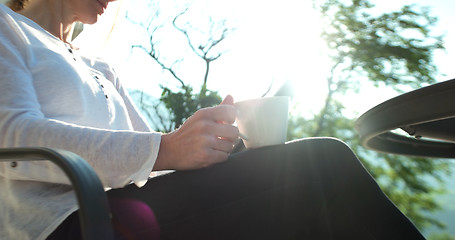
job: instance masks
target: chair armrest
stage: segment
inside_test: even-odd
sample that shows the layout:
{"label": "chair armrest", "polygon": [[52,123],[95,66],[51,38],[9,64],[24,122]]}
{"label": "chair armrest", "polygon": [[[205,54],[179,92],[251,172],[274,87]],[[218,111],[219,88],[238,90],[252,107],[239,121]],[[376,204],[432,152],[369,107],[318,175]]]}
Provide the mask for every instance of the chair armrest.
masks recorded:
{"label": "chair armrest", "polygon": [[107,197],[101,182],[94,170],[83,158],[71,152],[63,150],[46,148],[5,148],[0,150],[0,161],[25,161],[48,160],[53,162],[63,170],[70,180],[75,191],[79,206],[79,214],[81,226],[82,237],[87,240],[109,239],[113,239],[113,233],[108,204]]}

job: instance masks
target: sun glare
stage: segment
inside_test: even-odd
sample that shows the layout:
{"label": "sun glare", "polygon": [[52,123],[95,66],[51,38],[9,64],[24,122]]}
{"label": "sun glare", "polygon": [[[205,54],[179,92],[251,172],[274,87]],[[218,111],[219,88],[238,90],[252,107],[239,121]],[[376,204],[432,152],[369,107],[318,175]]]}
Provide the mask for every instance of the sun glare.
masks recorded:
{"label": "sun glare", "polygon": [[233,2],[234,6],[242,6],[239,11],[227,11],[233,13],[232,17],[238,24],[236,31],[226,40],[228,51],[213,65],[209,87],[220,91],[220,95],[232,94],[236,100],[241,100],[263,96],[271,84],[272,88],[269,95],[273,94],[279,87],[287,81],[292,82],[295,92],[294,102],[299,103],[299,110],[303,112],[316,110],[321,106],[325,97],[325,79],[324,75],[329,65],[324,50],[324,43],[320,37],[320,30],[319,17],[309,1],[284,0],[279,2],[253,1]]}
{"label": "sun glare", "polygon": [[294,102],[298,103],[300,112],[314,111],[321,107],[326,94],[325,75],[329,66],[328,59],[324,53],[325,45],[320,36],[320,26],[319,15],[312,7],[310,1],[295,1],[289,0],[272,3],[260,3],[246,5],[250,10],[243,13],[247,16],[241,16],[242,22],[233,40],[234,43],[224,60],[220,60],[220,64],[226,63],[228,70],[224,71],[218,71],[215,80],[226,79],[219,83],[224,94],[231,93],[240,100],[248,98],[260,97],[272,83],[271,95],[285,82],[289,80],[293,84],[295,93]]}
{"label": "sun glare", "polygon": [[[229,26],[235,28],[234,32],[226,38],[221,47],[222,57],[212,63],[208,84],[209,89],[219,91],[221,97],[231,93],[237,101],[246,99],[260,97],[272,86],[270,94],[274,93],[284,82],[289,81],[293,84],[295,93],[294,102],[298,103],[300,112],[310,112],[319,109],[323,103],[326,94],[325,77],[329,64],[324,49],[325,45],[320,36],[320,23],[318,14],[312,7],[310,1],[293,0],[273,1],[261,1],[257,0],[245,1],[236,0],[232,1],[206,1],[197,1],[197,7],[202,9],[205,5],[209,10],[209,14],[213,14],[215,18],[226,18]],[[147,40],[145,35],[123,17],[129,7],[147,1],[123,1],[119,3],[112,3],[107,12],[99,19],[99,23],[93,26],[87,26],[78,41],[85,48],[91,49],[111,60],[123,78],[127,78],[125,85],[131,88],[141,89],[150,92],[154,95],[159,94],[159,85],[164,83],[159,79],[163,77],[159,68],[151,67],[155,64],[142,49],[131,50],[132,39],[143,39]],[[192,84],[196,89],[202,82],[202,76],[206,66],[200,61],[194,61],[185,64],[185,69],[193,69],[188,74]],[[120,17],[116,22],[114,31],[109,33],[117,12]],[[163,39],[169,43],[175,39],[171,36],[169,40]],[[157,69],[153,74],[150,69]],[[150,75],[153,75],[152,80],[148,79]],[[109,36],[109,42],[105,41]]]}

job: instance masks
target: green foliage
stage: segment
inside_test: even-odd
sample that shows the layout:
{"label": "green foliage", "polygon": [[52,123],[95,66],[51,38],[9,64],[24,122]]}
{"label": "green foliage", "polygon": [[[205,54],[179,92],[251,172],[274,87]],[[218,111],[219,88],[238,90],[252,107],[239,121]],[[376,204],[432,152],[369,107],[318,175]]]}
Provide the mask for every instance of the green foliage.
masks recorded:
{"label": "green foliage", "polygon": [[404,6],[399,10],[388,13],[374,14],[374,5],[366,0],[354,0],[348,1],[328,0],[317,6],[325,19],[325,28],[322,35],[331,50],[330,55],[335,64],[343,65],[339,72],[343,72],[349,76],[356,74],[366,76],[371,81],[377,83],[381,82],[393,86],[406,85],[418,88],[424,83],[435,83],[434,76],[437,70],[432,60],[434,50],[443,48],[442,36],[431,36],[431,27],[435,24],[437,19],[430,16],[427,9],[416,10],[416,6]]}
{"label": "green foliage", "polygon": [[453,235],[448,234],[450,233],[439,233],[437,234],[433,234],[429,236],[428,240],[455,240],[455,236]]}
{"label": "green foliage", "polygon": [[361,146],[354,128],[355,119],[345,118],[343,100],[347,89],[354,89],[362,78],[377,85],[381,83],[399,90],[402,86],[420,87],[426,84],[434,83],[437,70],[432,60],[434,50],[443,48],[441,36],[431,36],[431,27],[437,22],[426,9],[416,10],[416,6],[405,6],[397,11],[386,13],[374,13],[374,5],[366,0],[328,0],[324,1],[314,1],[316,8],[320,11],[325,23],[322,35],[327,44],[330,57],[333,63],[331,71],[327,77],[327,86],[329,90],[325,105],[318,114],[310,117],[293,116],[289,123],[289,138],[321,136],[332,136],[343,140],[348,143],[393,202],[422,230],[430,226],[443,227],[442,223],[427,214],[438,210],[442,207],[434,200],[434,195],[442,193],[441,177],[450,173],[450,163],[443,160],[415,158],[372,152]]}
{"label": "green foliage", "polygon": [[438,188],[436,183],[441,181],[441,176],[445,174],[450,174],[450,163],[446,160],[408,157],[386,154],[374,153],[372,157],[366,158],[364,154],[362,160],[366,162],[376,161],[374,166],[371,171],[373,175],[379,182],[383,190],[404,214],[411,218],[418,228],[422,230],[432,226],[443,228],[445,225],[441,222],[428,215],[428,213],[434,212],[442,208],[433,196],[446,192],[441,184]]}
{"label": "green foliage", "polygon": [[199,93],[194,94],[191,86],[186,85],[181,87],[178,91],[172,91],[169,87],[160,86],[163,90],[160,100],[163,103],[170,114],[170,119],[169,119],[173,126],[172,128],[179,127],[183,122],[197,111],[198,109],[208,107],[215,106],[221,102],[221,98],[217,92],[205,89]]}
{"label": "green foliage", "polygon": [[153,129],[160,132],[169,132],[177,128],[189,117],[196,111],[201,108],[214,106],[217,105],[221,102],[221,98],[217,92],[209,90],[205,90],[205,93],[194,93],[192,88],[186,85],[186,86],[179,88],[176,92],[167,87],[161,86],[163,90],[160,98],[156,98],[139,90],[132,90],[129,92],[134,101],[140,109]]}

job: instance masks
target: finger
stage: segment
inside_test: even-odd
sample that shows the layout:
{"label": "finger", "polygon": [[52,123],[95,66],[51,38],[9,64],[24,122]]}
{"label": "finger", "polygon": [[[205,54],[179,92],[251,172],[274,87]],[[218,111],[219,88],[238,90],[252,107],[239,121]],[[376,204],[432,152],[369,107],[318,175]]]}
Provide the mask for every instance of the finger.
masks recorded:
{"label": "finger", "polygon": [[203,157],[198,160],[200,160],[198,166],[201,167],[205,167],[227,160],[229,153],[227,152],[214,149],[214,148],[209,147],[205,149],[204,149],[202,153],[200,155]]}
{"label": "finger", "polygon": [[217,150],[213,150],[213,156],[214,154],[213,163],[218,163],[226,161],[228,159],[229,153],[227,152]]}
{"label": "finger", "polygon": [[234,100],[232,96],[231,95],[227,95],[224,99],[220,104],[221,105],[234,105]]}
{"label": "finger", "polygon": [[224,124],[218,124],[218,127],[216,131],[216,136],[222,139],[228,140],[232,142],[234,142],[238,139],[239,135],[239,131],[237,127],[232,125]]}
{"label": "finger", "polygon": [[209,135],[231,141],[233,142],[236,141],[239,136],[239,131],[237,127],[229,124],[215,123],[212,122],[207,124],[201,125],[201,130]]}
{"label": "finger", "polygon": [[236,108],[232,105],[222,104],[224,105],[219,105],[215,107],[207,108],[202,109],[196,112],[196,115],[200,115],[198,116],[206,119],[209,119],[215,122],[221,122],[229,124],[233,124],[235,120],[236,116]]}
{"label": "finger", "polygon": [[213,149],[216,150],[221,151],[226,153],[230,153],[232,151],[234,144],[232,141],[227,140],[220,138],[216,138],[215,142],[215,146],[213,146]]}

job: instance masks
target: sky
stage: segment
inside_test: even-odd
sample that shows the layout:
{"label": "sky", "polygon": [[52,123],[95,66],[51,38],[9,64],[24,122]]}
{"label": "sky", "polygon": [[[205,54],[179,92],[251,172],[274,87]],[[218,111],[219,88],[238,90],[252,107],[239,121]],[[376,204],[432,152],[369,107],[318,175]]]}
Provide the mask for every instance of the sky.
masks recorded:
{"label": "sky", "polygon": [[[299,83],[298,87],[303,101],[311,101],[315,98],[324,96],[321,94],[316,96],[313,87],[324,88],[323,81],[314,81],[318,74],[327,64],[314,65],[315,61],[323,61],[319,49],[323,47],[323,42],[319,41],[318,23],[311,20],[315,15],[311,8],[310,1],[291,0],[277,1],[260,1],[256,0],[246,1],[210,1],[202,0],[197,3],[209,4],[210,12],[230,18],[228,25],[237,28],[225,41],[221,46],[222,51],[226,51],[217,61],[213,62],[208,85],[208,89],[219,90],[221,97],[230,94],[237,100],[259,97],[267,90],[271,83],[275,90],[283,83],[288,80]],[[157,85],[163,81],[159,76],[151,76],[153,83],[146,86],[144,76],[151,75],[143,69],[150,69],[154,62],[140,50],[136,50],[132,55],[120,59],[129,58],[127,63],[117,62],[121,66],[125,66],[124,70],[128,71],[128,84],[133,88],[145,89],[156,95],[161,92]],[[202,76],[205,67],[204,63],[196,59],[190,68],[194,69],[189,73],[185,73],[185,77],[190,75],[191,80],[196,87],[202,83]],[[119,33],[125,25],[117,23],[116,27]],[[123,4],[136,0],[124,0]],[[316,24],[304,24],[311,21]],[[180,45],[175,41],[174,46]]]}
{"label": "sky", "polygon": [[[198,16],[200,22],[206,21],[209,15],[217,19],[227,18],[229,26],[237,28],[221,45],[222,56],[211,65],[208,88],[219,91],[221,97],[230,94],[237,100],[259,97],[272,85],[272,92],[286,81],[291,81],[297,93],[293,101],[299,105],[298,110],[304,114],[310,114],[320,109],[325,98],[326,90],[325,73],[330,65],[325,52],[325,43],[319,38],[320,22],[317,14],[311,7],[311,1],[293,0],[268,1],[252,0],[247,1],[235,0],[227,1],[195,0],[190,9],[209,9],[204,12],[191,15]],[[85,44],[106,55],[114,63],[126,86],[146,91],[158,97],[161,92],[158,85],[163,83],[173,85],[177,83],[164,74],[143,50],[136,48],[131,51],[131,45],[138,44],[147,45],[148,39],[141,28],[122,17],[128,10],[131,20],[144,15],[141,9],[147,9],[145,0],[123,0],[109,7],[107,13],[100,20],[98,26],[87,26],[82,39],[93,39],[93,34],[100,35],[99,39],[106,39],[114,15],[119,12],[116,24],[107,44],[102,40],[95,44],[90,40]],[[455,8],[455,1],[449,0],[384,0],[380,1],[372,1],[380,11],[397,10],[405,4],[417,4],[421,6],[429,6],[431,14],[439,18],[434,34],[445,34],[446,51],[436,51],[435,62],[441,72],[438,81],[443,81],[455,77],[455,69],[450,64],[455,52],[455,31],[449,31],[455,19],[450,10]],[[359,94],[350,94],[345,100],[345,104],[354,116],[363,112],[383,101],[397,95],[395,91],[386,88],[378,89],[371,85],[363,85]],[[184,52],[187,60],[190,53],[184,46],[185,42],[182,35],[175,32],[160,43],[164,53],[177,58]],[[180,66],[184,76],[196,87],[201,85],[205,66],[199,59],[193,59]],[[157,1],[164,10],[162,15],[178,13],[187,0],[169,0],[167,1]],[[197,17],[192,17],[192,22],[198,22]]]}

